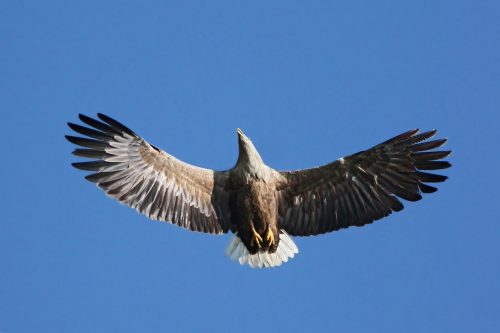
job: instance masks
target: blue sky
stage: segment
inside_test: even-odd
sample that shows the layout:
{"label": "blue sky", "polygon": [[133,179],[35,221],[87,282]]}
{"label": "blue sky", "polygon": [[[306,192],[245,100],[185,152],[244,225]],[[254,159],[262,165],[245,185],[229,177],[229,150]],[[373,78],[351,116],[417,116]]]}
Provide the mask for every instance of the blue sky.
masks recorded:
{"label": "blue sky", "polygon": [[[500,332],[500,252],[498,147],[500,112],[500,3],[496,1],[274,1],[240,2],[136,1],[4,1],[0,6],[0,101],[3,156],[1,165],[3,194],[0,240],[0,331],[7,333],[27,332],[254,332],[258,331],[415,332]],[[424,129],[438,128],[438,135],[448,137],[453,167],[444,173],[451,178],[437,192],[407,206],[403,211],[371,225],[316,237],[295,239],[301,251],[294,260],[274,270],[253,270],[230,261],[222,255],[230,237],[191,233],[168,224],[148,222],[146,218],[110,199],[83,178],[83,173],[70,167],[72,145],[64,140],[67,121],[77,122],[78,112],[94,116],[99,111],[120,120],[154,144],[186,162],[209,168],[226,169],[234,165],[237,155],[236,127],[241,127],[256,145],[266,163],[277,169],[296,169],[320,165],[369,147],[403,131],[417,127]]]}

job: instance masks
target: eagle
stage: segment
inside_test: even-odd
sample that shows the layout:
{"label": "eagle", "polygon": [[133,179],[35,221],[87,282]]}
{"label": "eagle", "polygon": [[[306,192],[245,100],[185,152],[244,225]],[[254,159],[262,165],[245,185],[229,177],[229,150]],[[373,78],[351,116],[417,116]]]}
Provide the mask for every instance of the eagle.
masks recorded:
{"label": "eagle", "polygon": [[434,149],[444,145],[447,139],[428,140],[436,134],[436,129],[420,133],[418,129],[408,131],[370,148],[319,167],[293,171],[278,171],[266,165],[252,142],[241,130],[237,129],[239,155],[235,166],[229,170],[218,171],[197,167],[184,162],[151,144],[124,125],[108,116],[99,113],[95,119],[80,114],[79,118],[86,126],[68,123],[71,129],[82,136],[64,136],[77,147],[72,154],[89,160],[71,164],[78,169],[92,172],[84,177],[98,186],[109,196],[154,220],[169,222],[189,230],[213,234],[223,234],[231,231],[234,235],[225,252],[227,256],[243,265],[262,268],[279,266],[296,255],[299,250],[290,236],[309,236],[322,234],[354,226],[364,226],[403,209],[400,199],[418,202],[423,194],[438,191],[432,184],[445,181],[448,177],[427,171],[449,168],[451,163],[443,161],[452,151]]}

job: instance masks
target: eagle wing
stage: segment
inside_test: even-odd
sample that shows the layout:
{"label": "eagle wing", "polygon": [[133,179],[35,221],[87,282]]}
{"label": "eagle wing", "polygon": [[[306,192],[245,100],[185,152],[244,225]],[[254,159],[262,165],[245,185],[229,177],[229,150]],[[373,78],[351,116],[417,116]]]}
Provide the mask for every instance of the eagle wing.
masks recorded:
{"label": "eagle wing", "polygon": [[196,167],[183,162],[150,144],[128,128],[111,118],[98,113],[99,121],[80,114],[80,120],[90,127],[69,123],[69,128],[87,137],[65,136],[69,141],[84,148],[78,148],[73,151],[74,155],[92,159],[92,161],[72,163],[78,169],[94,172],[84,177],[102,189],[111,197],[133,208],[152,219],[162,221],[167,221],[190,230],[216,234],[228,232],[229,224],[228,193],[225,189],[227,173]]}
{"label": "eagle wing", "polygon": [[403,210],[403,205],[398,198],[402,198],[409,201],[417,201],[422,198],[421,193],[432,193],[438,189],[426,183],[443,182],[448,177],[421,171],[449,168],[451,163],[439,160],[448,156],[452,151],[431,151],[445,143],[446,139],[426,141],[435,135],[436,129],[418,135],[418,128],[399,135],[376,146],[320,167],[296,171],[280,172],[283,179],[277,188],[278,224],[291,235],[302,236],[315,235],[333,231],[352,226],[362,226],[389,215],[394,211]]}

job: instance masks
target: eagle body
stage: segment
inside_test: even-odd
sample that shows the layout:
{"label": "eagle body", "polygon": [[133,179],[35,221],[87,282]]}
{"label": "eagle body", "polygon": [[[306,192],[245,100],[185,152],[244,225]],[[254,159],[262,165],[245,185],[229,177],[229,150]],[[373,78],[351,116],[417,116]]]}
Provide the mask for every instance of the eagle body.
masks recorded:
{"label": "eagle body", "polygon": [[[276,251],[279,241],[279,232],[277,223],[275,194],[276,190],[261,180],[257,179],[250,179],[247,183],[246,179],[234,174],[230,181],[233,189],[239,189],[231,191],[233,196],[230,201],[231,223],[231,230],[235,233],[237,233],[250,253],[254,254],[261,250],[273,253]],[[254,238],[254,229],[262,239],[262,244],[257,244]],[[267,232],[271,232],[276,242],[272,243],[266,237]]]}
{"label": "eagle body", "polygon": [[121,123],[103,114],[98,114],[98,120],[80,114],[79,119],[87,126],[69,123],[69,127],[82,136],[66,136],[67,140],[79,146],[72,154],[91,160],[73,163],[74,168],[92,172],[84,178],[94,183],[109,196],[154,220],[169,222],[189,230],[215,234],[234,233],[226,251],[226,256],[252,267],[271,267],[278,266],[294,257],[299,250],[290,236],[307,236],[323,234],[352,226],[363,226],[403,209],[400,199],[418,202],[423,194],[438,191],[432,184],[445,181],[448,177],[427,172],[451,167],[450,163],[442,160],[452,152],[435,150],[445,144],[446,139],[428,140],[435,135],[436,129],[421,133],[417,130],[411,130],[396,136],[371,148],[315,168],[291,171],[277,171],[266,165],[250,139],[241,130],[237,129],[239,153],[236,165],[229,170],[217,171],[197,167],[181,161],[164,151],[152,145]]}
{"label": "eagle body", "polygon": [[[237,131],[238,135],[239,157],[236,165],[229,173],[229,180],[231,197],[229,202],[229,206],[231,218],[231,230],[235,233],[237,233],[250,254],[255,254],[260,251],[264,251],[272,253],[276,251],[279,241],[279,232],[277,224],[276,207],[276,189],[274,185],[276,180],[277,174],[274,170],[265,165],[262,159],[250,139],[247,138],[239,128]],[[255,239],[255,233],[259,235],[262,241]],[[267,234],[272,232],[272,236],[266,239]],[[270,240],[277,240],[273,242]]]}

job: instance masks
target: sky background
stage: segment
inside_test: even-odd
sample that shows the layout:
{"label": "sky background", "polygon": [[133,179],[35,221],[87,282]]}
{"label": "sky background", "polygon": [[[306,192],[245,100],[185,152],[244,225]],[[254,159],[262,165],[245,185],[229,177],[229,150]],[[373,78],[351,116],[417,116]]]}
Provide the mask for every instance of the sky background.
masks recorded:
{"label": "sky background", "polygon": [[[306,332],[500,332],[500,203],[499,199],[500,43],[500,1],[250,1],[18,1],[0,3],[0,101],[2,144],[2,215],[0,222],[0,332]],[[192,233],[165,223],[155,223],[112,200],[83,178],[84,173],[71,167],[73,146],[62,137],[70,132],[65,122],[78,122],[78,112],[93,116],[99,112],[115,117],[152,143],[186,162],[213,169],[231,169],[237,158],[236,127],[241,127],[257,146],[265,162],[276,169],[297,169],[320,165],[369,147],[411,128],[438,129],[438,137],[448,137],[453,167],[443,172],[451,178],[438,191],[375,224],[311,238],[295,238],[301,253],[294,259],[277,269],[257,270],[229,261],[223,254],[230,237]]]}

